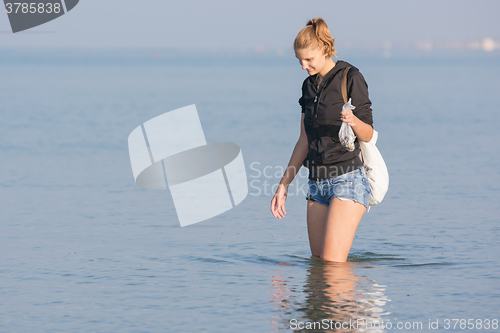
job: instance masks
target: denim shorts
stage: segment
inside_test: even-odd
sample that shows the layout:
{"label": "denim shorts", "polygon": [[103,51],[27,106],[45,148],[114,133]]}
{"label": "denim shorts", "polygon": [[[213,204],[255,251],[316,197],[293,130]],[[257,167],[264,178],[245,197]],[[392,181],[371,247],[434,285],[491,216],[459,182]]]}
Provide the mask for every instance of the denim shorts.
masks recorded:
{"label": "denim shorts", "polygon": [[318,180],[313,179],[308,181],[309,189],[306,199],[320,203],[324,205],[328,206],[333,198],[338,198],[342,200],[353,200],[362,204],[366,207],[369,208],[370,188],[368,179],[366,175],[366,171],[364,167],[361,167],[355,170],[336,177],[326,179]]}

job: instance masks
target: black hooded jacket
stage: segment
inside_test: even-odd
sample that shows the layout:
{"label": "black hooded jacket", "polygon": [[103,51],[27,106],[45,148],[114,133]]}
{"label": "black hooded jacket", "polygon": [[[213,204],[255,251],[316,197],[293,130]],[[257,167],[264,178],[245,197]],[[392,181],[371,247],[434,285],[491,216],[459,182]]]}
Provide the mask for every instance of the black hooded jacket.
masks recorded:
{"label": "black hooded jacket", "polygon": [[317,90],[315,83],[317,74],[309,76],[304,80],[302,88],[302,96],[299,100],[304,115],[304,124],[309,146],[308,155],[302,164],[310,169],[309,179],[322,179],[334,177],[355,170],[363,165],[359,157],[360,148],[357,138],[355,142],[355,151],[349,152],[340,142],[338,134],[342,124],[341,115],[342,107],[344,103],[341,91],[341,80],[345,67],[351,67],[347,76],[347,89],[348,97],[352,98],[352,105],[356,107],[353,111],[354,115],[362,121],[373,126],[371,103],[368,94],[368,88],[364,78],[357,68],[346,62],[339,60],[336,64],[323,78]]}

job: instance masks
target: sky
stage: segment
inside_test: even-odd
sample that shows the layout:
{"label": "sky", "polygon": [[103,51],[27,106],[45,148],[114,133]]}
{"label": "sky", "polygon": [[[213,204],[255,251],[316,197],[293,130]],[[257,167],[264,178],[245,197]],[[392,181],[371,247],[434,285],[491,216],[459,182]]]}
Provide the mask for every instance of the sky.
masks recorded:
{"label": "sky", "polygon": [[0,47],[78,47],[93,48],[110,47],[114,48],[123,47],[184,48],[191,47],[230,48],[255,47],[259,45],[271,48],[290,48],[296,35],[309,19],[320,16],[325,19],[336,42],[354,47],[364,47],[423,42],[442,43],[446,41],[468,42],[488,37],[500,43],[500,1],[488,0],[417,0],[398,1],[394,0],[370,1],[366,0],[338,1],[254,0],[250,1],[200,0],[171,1],[164,0],[80,0],[79,4],[71,11],[57,19],[26,31],[13,34],[6,13],[0,13]]}

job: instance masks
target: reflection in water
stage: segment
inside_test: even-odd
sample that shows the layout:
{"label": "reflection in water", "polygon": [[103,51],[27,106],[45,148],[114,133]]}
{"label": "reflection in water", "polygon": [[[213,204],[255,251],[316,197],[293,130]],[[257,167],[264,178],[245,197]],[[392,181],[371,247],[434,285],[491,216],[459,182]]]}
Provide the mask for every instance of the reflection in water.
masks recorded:
{"label": "reflection in water", "polygon": [[272,276],[272,284],[274,291],[271,301],[274,307],[275,313],[271,319],[271,324],[275,332],[292,329],[299,332],[385,332],[381,327],[382,320],[381,316],[390,314],[384,311],[383,307],[388,300],[383,292],[385,286],[378,285],[373,281],[354,274],[353,269],[362,264],[353,262],[339,263],[325,262],[318,259],[311,259],[309,265],[305,287],[294,286],[277,271],[276,275]]}

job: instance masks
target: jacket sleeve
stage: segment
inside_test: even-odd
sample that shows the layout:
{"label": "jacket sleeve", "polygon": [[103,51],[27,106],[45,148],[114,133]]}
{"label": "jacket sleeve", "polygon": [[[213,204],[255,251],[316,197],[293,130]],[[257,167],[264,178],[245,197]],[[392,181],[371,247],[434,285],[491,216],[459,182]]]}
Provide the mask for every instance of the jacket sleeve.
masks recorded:
{"label": "jacket sleeve", "polygon": [[369,98],[368,87],[366,82],[362,74],[358,70],[348,81],[348,94],[352,99],[352,105],[356,106],[353,111],[354,115],[361,120],[366,123],[373,127],[373,122],[372,111],[371,106],[372,104]]}
{"label": "jacket sleeve", "polygon": [[304,113],[305,113],[305,109],[304,96],[305,84],[306,84],[304,79],[304,81],[302,87],[302,95],[299,99],[298,101],[302,109],[301,112]]}
{"label": "jacket sleeve", "polygon": [[305,113],[304,102],[304,98],[302,97],[304,96],[300,97],[298,101],[301,106],[302,110],[302,111],[300,112]]}

